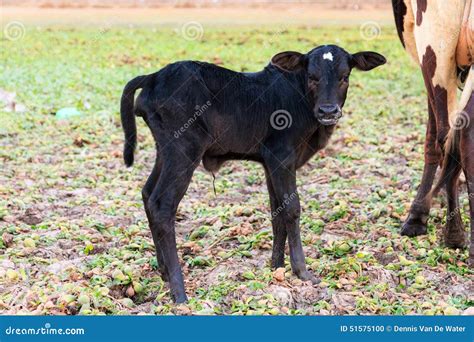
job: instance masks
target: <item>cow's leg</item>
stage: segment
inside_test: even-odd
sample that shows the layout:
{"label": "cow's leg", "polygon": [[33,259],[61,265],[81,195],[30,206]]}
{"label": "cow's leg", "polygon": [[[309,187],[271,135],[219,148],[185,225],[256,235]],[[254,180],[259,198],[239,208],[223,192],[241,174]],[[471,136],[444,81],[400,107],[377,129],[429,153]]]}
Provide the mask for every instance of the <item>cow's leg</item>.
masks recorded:
{"label": "cow's leg", "polygon": [[305,281],[309,280],[315,284],[320,281],[306,269],[305,259],[301,239],[299,221],[301,210],[296,185],[295,164],[287,160],[292,159],[282,155],[280,159],[274,154],[270,154],[266,156],[265,164],[268,169],[269,176],[273,185],[277,207],[275,212],[279,217],[275,222],[282,226],[277,229],[285,229],[287,233],[290,252],[290,260],[293,273],[299,278]]}
{"label": "cow's leg", "polygon": [[154,224],[153,221],[153,217],[150,212],[148,205],[149,199],[155,187],[161,172],[162,165],[161,160],[157,154],[154,167],[144,186],[142,190],[142,197],[146,214],[147,216],[155,247],[159,270],[164,281],[169,281],[168,273],[165,266],[163,256],[163,252],[160,246],[160,240],[157,235],[155,230],[153,228]]}
{"label": "cow's leg", "polygon": [[161,150],[163,161],[160,177],[149,199],[148,204],[153,224],[152,230],[158,241],[161,248],[164,264],[168,274],[171,294],[175,302],[180,303],[187,301],[181,268],[177,252],[175,233],[175,218],[178,206],[187,189],[195,169],[199,163],[202,155],[199,151],[188,149],[185,151],[180,149],[184,145],[174,146],[169,146]]}
{"label": "cow's leg", "polygon": [[[470,213],[470,226],[471,230],[470,235],[469,263],[474,267],[474,92],[471,92],[471,95],[467,105],[462,113],[465,115],[465,127],[462,128],[460,134],[460,151],[463,168],[466,178],[469,199]],[[473,74],[474,67],[470,69]]]}
{"label": "cow's leg", "polygon": [[[460,213],[460,207],[457,198],[457,180],[462,168],[466,177],[470,205],[471,225],[471,239],[473,232],[472,228],[474,219],[473,213],[474,201],[473,189],[474,163],[474,67],[473,67],[466,81],[465,88],[462,95],[460,108],[463,108],[458,114],[456,120],[453,125],[447,145],[447,155],[439,183],[434,191],[435,192],[445,183],[447,184],[448,202],[448,211],[447,224],[444,233],[445,244],[449,247],[460,248],[466,246],[466,236]],[[470,259],[472,262],[474,252],[472,243],[471,242]]]}
{"label": "cow's leg", "polygon": [[267,186],[269,194],[271,209],[271,213],[273,236],[273,244],[271,264],[273,268],[284,267],[284,257],[285,247],[287,236],[286,230],[284,226],[284,222],[281,222],[281,218],[278,207],[276,194],[272,183],[271,176],[267,168],[265,166],[265,171]]}
{"label": "cow's leg", "polygon": [[437,134],[436,119],[430,101],[428,101],[428,108],[429,118],[426,133],[424,151],[425,156],[424,161],[424,169],[420,185],[415,199],[411,206],[409,215],[402,228],[401,233],[402,235],[411,236],[417,236],[426,234],[427,230],[427,224],[430,208],[430,202],[426,201],[426,197],[431,190],[436,173],[441,160],[441,151],[437,142]]}
{"label": "cow's leg", "polygon": [[[432,186],[437,167],[434,165],[441,158],[438,152],[444,145],[450,126],[450,115],[455,115],[457,108],[457,68],[453,56],[453,52],[456,48],[464,7],[460,2],[437,2],[426,7],[417,7],[423,5],[419,2],[412,0],[411,4],[416,17],[413,30],[418,57],[427,91],[429,103],[429,111],[431,128],[427,128],[431,137],[426,139],[428,151],[435,151],[431,156],[426,152],[429,162],[425,164],[425,170],[419,192],[410,212],[410,216],[402,230],[402,234],[412,236],[423,234],[427,231],[426,226],[431,202],[425,198]],[[435,122],[436,128],[432,127]]]}

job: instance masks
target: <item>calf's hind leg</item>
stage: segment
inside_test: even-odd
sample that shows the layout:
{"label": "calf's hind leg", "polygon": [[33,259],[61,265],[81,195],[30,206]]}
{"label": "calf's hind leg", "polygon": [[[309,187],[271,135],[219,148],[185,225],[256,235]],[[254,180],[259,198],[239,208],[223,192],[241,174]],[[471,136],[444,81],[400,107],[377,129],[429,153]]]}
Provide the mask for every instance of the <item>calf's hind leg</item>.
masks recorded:
{"label": "calf's hind leg", "polygon": [[169,279],[167,270],[164,263],[163,252],[160,246],[160,240],[157,235],[155,230],[153,228],[153,217],[150,212],[148,202],[157,182],[160,175],[162,166],[161,161],[158,155],[157,155],[153,169],[144,186],[142,190],[142,197],[146,214],[147,216],[155,247],[159,270],[164,281],[168,281]]}
{"label": "calf's hind leg", "polygon": [[163,164],[158,181],[148,201],[148,205],[152,219],[153,226],[152,227],[153,234],[159,242],[159,246],[155,246],[161,249],[164,265],[168,276],[171,295],[174,301],[178,303],[185,302],[187,299],[184,286],[184,282],[176,246],[175,227],[175,218],[178,206],[188,187],[195,169],[199,164],[201,155],[190,151],[183,152],[179,149],[180,145],[174,147],[170,147],[161,151],[163,160]]}

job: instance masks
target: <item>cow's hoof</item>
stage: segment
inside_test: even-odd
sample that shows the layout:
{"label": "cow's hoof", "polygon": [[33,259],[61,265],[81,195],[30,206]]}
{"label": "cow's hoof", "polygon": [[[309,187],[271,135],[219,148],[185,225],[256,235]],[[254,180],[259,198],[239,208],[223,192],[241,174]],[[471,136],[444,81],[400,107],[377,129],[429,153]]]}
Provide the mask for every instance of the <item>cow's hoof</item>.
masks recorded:
{"label": "cow's hoof", "polygon": [[467,241],[465,237],[465,233],[463,232],[459,232],[458,234],[445,237],[444,242],[445,246],[449,248],[456,249],[458,248],[463,249],[467,247]]}
{"label": "cow's hoof", "polygon": [[315,285],[320,283],[320,279],[319,279],[316,277],[310,272],[306,270],[298,274],[297,275],[298,278],[303,281],[311,281],[312,284]]}
{"label": "cow's hoof", "polygon": [[468,246],[466,230],[465,232],[463,224],[461,217],[459,213],[454,216],[448,218],[443,234],[444,234],[444,243],[446,247],[455,249],[458,248],[464,248]]}
{"label": "cow's hoof", "polygon": [[427,234],[427,224],[424,224],[420,221],[411,220],[407,220],[404,224],[402,228],[400,233],[402,236],[406,236],[413,237]]}

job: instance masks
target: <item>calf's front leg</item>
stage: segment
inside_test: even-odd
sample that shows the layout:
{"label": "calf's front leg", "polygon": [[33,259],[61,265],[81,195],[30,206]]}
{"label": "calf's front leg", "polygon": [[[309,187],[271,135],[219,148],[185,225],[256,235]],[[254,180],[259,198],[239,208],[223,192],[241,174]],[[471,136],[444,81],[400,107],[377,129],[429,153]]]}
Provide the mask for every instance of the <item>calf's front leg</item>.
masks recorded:
{"label": "calf's front leg", "polygon": [[305,259],[300,234],[299,218],[301,210],[296,185],[295,168],[281,163],[277,160],[273,160],[267,164],[268,170],[267,177],[269,177],[274,191],[275,210],[272,208],[273,221],[276,226],[274,231],[286,231],[288,238],[290,253],[290,261],[293,273],[300,279],[306,281],[310,280],[314,285],[320,281],[306,269]]}
{"label": "calf's front leg", "polygon": [[285,243],[286,245],[287,233],[284,224],[280,221],[281,216],[277,214],[279,214],[279,207],[272,182],[267,168],[265,166],[265,172],[268,192],[269,194],[271,210],[271,216],[273,235],[273,243],[271,263],[272,268],[277,268],[284,267]]}

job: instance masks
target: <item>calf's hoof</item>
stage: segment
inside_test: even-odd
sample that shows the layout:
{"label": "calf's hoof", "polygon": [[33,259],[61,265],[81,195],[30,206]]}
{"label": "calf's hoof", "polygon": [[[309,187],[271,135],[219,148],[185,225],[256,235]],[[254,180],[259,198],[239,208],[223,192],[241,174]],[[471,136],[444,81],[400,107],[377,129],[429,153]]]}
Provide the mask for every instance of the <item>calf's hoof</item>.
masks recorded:
{"label": "calf's hoof", "polygon": [[169,282],[169,277],[166,271],[164,270],[160,270],[160,272],[159,272],[161,277],[164,282]]}
{"label": "calf's hoof", "polygon": [[284,264],[284,259],[279,259],[275,260],[272,258],[271,264],[273,269],[283,268],[285,267]]}
{"label": "calf's hoof", "polygon": [[188,300],[186,294],[177,294],[173,295],[172,293],[172,298],[175,303],[178,304],[186,303]]}
{"label": "calf's hoof", "polygon": [[403,236],[413,237],[427,234],[427,224],[422,222],[421,220],[417,220],[411,219],[409,218],[404,224],[402,227],[400,234]]}
{"label": "calf's hoof", "polygon": [[310,272],[306,270],[305,271],[299,272],[296,274],[299,279],[303,281],[311,281],[312,284],[315,285],[320,283],[320,279],[319,279],[316,277]]}

